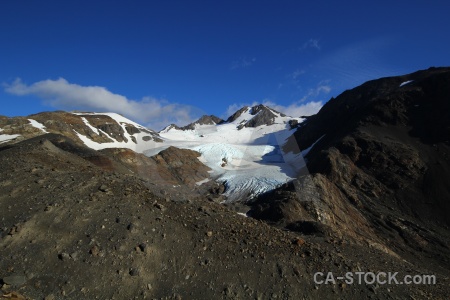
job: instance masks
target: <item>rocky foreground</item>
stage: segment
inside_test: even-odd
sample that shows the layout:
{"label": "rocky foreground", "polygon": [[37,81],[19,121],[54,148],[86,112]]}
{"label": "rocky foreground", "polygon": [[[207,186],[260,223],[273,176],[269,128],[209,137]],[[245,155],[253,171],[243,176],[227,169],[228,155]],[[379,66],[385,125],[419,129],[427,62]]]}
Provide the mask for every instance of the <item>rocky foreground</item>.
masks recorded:
{"label": "rocky foreground", "polygon": [[[332,236],[308,236],[278,229],[263,222],[241,216],[224,206],[208,200],[181,200],[176,197],[157,198],[140,177],[117,171],[107,171],[80,156],[62,149],[57,136],[45,135],[1,149],[0,206],[1,216],[0,249],[2,257],[0,264],[3,297],[17,293],[28,299],[236,299],[255,299],[384,298],[444,299],[448,294],[448,272],[444,270],[431,270],[386,253],[374,247],[352,243],[344,237]],[[339,275],[351,271],[384,271],[390,270],[408,274],[437,274],[437,285],[349,285],[342,283],[319,285],[314,283],[313,274],[318,271],[329,272]]]}

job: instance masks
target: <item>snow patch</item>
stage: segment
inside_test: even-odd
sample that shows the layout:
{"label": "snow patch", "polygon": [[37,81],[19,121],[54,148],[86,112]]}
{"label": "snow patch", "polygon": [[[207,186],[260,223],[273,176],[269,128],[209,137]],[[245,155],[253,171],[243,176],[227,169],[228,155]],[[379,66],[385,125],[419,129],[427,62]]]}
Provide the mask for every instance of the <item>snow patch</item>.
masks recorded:
{"label": "snow patch", "polygon": [[2,134],[4,135],[0,135],[0,145],[1,143],[5,143],[7,142],[15,139],[20,136],[22,135],[18,134],[12,134],[14,135]]}
{"label": "snow patch", "polygon": [[313,147],[326,135],[322,135],[321,137],[314,142],[311,146],[306,149],[302,151],[302,155],[305,156],[306,156]]}
{"label": "snow patch", "polygon": [[99,129],[98,129],[90,124],[86,118],[84,117],[81,118],[85,125],[89,127],[92,131],[98,135],[100,135]]}
{"label": "snow patch", "polygon": [[196,185],[200,186],[201,185],[210,181],[210,178],[206,178],[200,181],[196,182]]}
{"label": "snow patch", "polygon": [[45,133],[48,133],[48,131],[46,131],[46,127],[41,123],[33,119],[28,119],[28,120],[31,124],[34,127],[39,129]]}
{"label": "snow patch", "polygon": [[[132,121],[116,113],[71,113],[78,116],[95,115],[99,115],[108,116],[114,120],[123,130],[123,134],[127,141],[120,142],[113,136],[91,125],[85,117],[81,117],[81,118],[85,125],[98,135],[102,134],[110,139],[110,142],[102,143],[98,143],[74,130],[74,131],[80,139],[86,146],[95,150],[99,150],[107,148],[126,148],[142,154],[144,151],[155,147],[157,143],[153,139],[150,133],[147,133],[152,131],[139,124]],[[139,129],[141,132],[130,135],[126,129],[126,125],[131,125]],[[143,139],[149,136],[151,137],[147,141]],[[137,141],[133,142],[133,137]]]}
{"label": "snow patch", "polygon": [[122,116],[120,114],[108,112],[106,113],[100,113],[91,112],[87,113],[73,113],[71,114],[78,115],[103,115],[111,117],[114,120],[119,124],[124,123],[132,125],[140,129],[144,129],[148,130],[147,128],[141,125]]}
{"label": "snow patch", "polygon": [[415,80],[408,80],[410,81],[406,81],[400,84],[399,87],[402,87],[408,84],[413,82]]}

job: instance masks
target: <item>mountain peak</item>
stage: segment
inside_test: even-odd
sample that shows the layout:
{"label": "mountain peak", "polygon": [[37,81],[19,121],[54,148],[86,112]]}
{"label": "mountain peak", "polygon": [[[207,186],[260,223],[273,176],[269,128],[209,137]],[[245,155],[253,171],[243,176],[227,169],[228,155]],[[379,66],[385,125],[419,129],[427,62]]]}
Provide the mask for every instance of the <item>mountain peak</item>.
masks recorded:
{"label": "mountain peak", "polygon": [[272,125],[276,123],[278,118],[284,118],[287,116],[263,104],[259,104],[251,107],[245,106],[240,109],[227,119],[227,122],[231,123],[233,122],[238,124],[238,128],[241,129],[245,127],[257,127],[263,125]]}
{"label": "mountain peak", "polygon": [[275,110],[263,104],[259,104],[252,107],[251,108],[251,112],[249,112],[253,115],[255,115],[261,111],[269,111],[276,114],[280,115],[282,117],[286,117],[286,115]]}
{"label": "mountain peak", "polygon": [[198,125],[216,125],[221,123],[225,121],[214,115],[203,115],[196,121],[180,128],[183,130],[194,130],[197,124]]}
{"label": "mountain peak", "polygon": [[225,121],[229,123],[230,123],[235,121],[244,113],[248,112],[250,108],[249,106],[245,106],[238,110]]}

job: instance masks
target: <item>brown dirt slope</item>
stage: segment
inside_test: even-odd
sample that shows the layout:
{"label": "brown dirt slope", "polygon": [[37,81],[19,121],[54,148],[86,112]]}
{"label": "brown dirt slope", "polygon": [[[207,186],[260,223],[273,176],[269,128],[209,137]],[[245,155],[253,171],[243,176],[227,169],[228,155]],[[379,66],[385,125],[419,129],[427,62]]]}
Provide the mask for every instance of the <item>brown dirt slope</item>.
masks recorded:
{"label": "brown dirt slope", "polygon": [[79,149],[75,151],[60,146],[54,138],[43,136],[0,148],[0,297],[18,293],[29,299],[300,299],[359,299],[363,298],[382,299],[410,298],[417,299],[445,299],[448,294],[448,280],[439,272],[437,285],[347,285],[342,283],[326,285],[315,285],[312,276],[316,271],[333,272],[338,276],[349,271],[397,271],[401,274],[430,274],[431,270],[412,265],[380,251],[375,247],[355,245],[335,235],[323,237],[307,236],[277,229],[263,222],[241,216],[214,202],[199,199],[183,201],[173,198],[164,199],[156,196],[142,178],[121,168],[108,169],[90,160],[88,155]]}

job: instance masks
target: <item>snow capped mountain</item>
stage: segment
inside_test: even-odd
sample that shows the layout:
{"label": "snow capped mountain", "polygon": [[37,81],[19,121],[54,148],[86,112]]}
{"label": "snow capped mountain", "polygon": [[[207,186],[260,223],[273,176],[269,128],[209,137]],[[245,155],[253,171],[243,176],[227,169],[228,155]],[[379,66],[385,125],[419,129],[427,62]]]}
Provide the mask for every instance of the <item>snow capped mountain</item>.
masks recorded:
{"label": "snow capped mountain", "polygon": [[143,151],[162,141],[157,133],[118,114],[114,113],[72,113],[57,111],[59,112],[46,112],[33,115],[26,117],[16,117],[12,118],[0,117],[0,143],[13,143],[25,139],[49,133],[54,133],[61,134],[68,137],[93,149],[98,150],[108,148],[127,148],[139,152]]}
{"label": "snow capped mountain", "polygon": [[[109,148],[127,148],[135,151],[141,153],[147,149],[152,147],[156,144],[162,142],[157,133],[116,113],[72,113],[75,115],[79,116],[90,130],[90,131],[87,135],[78,132],[74,130],[78,138],[87,146],[93,149],[98,150]],[[105,142],[98,142],[94,140],[95,136],[104,137],[108,140]],[[101,124],[98,124],[98,120],[102,119],[107,118],[106,123],[104,119]]]}
{"label": "snow capped mountain", "polygon": [[212,115],[204,115],[201,117],[196,121],[185,126],[181,127],[180,127],[175,124],[171,124],[166,127],[162,130],[161,129],[160,133],[163,132],[163,133],[167,132],[172,129],[179,130],[195,130],[197,124],[198,125],[216,125],[224,122],[225,121],[216,116]]}
{"label": "snow capped mountain", "polygon": [[[95,150],[110,148],[126,148],[152,157],[171,146],[198,151],[201,155],[198,159],[211,169],[210,174],[211,179],[224,183],[226,187],[225,194],[229,201],[246,201],[259,194],[273,189],[291,180],[304,164],[302,155],[295,146],[285,147],[288,137],[292,135],[296,124],[302,122],[303,118],[292,118],[263,105],[250,107],[242,107],[225,121],[215,116],[203,116],[198,120],[184,127],[179,127],[173,124],[158,133],[115,113],[65,112],[42,113],[22,118],[0,118],[0,143],[7,143],[48,133],[56,133],[64,135],[79,143]],[[284,148],[290,149],[288,153]]]}
{"label": "snow capped mountain", "polygon": [[259,194],[275,188],[293,178],[299,169],[305,164],[301,154],[284,153],[282,149],[288,138],[293,133],[291,123],[301,123],[303,118],[292,118],[263,105],[258,105],[253,107],[244,107],[240,109],[225,121],[217,120],[210,122],[204,122],[205,116],[199,120],[183,128],[172,125],[167,127],[159,133],[164,142],[151,149],[144,151],[144,155],[151,156],[170,146],[195,150],[201,154],[200,160],[210,168],[213,179],[225,183],[227,188],[225,194],[228,198],[228,201],[247,200]]}
{"label": "snow capped mountain", "polygon": [[[286,115],[278,112],[264,105],[260,104],[250,108],[251,107],[246,106],[240,109],[226,120],[230,123],[238,124],[239,128],[237,129],[242,129],[244,127],[257,127],[263,125],[271,125],[277,123],[281,123],[285,121],[283,118],[286,118]],[[289,121],[294,118],[288,117]]]}

